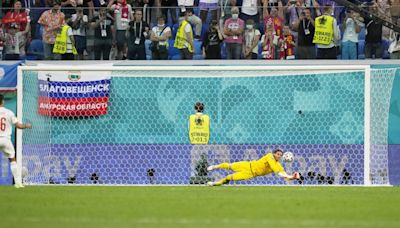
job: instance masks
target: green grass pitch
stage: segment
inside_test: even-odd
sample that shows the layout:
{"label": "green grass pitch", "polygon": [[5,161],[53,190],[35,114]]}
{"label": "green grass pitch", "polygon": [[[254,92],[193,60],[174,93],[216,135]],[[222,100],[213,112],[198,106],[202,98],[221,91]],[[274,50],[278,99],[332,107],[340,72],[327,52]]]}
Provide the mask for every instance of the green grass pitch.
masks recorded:
{"label": "green grass pitch", "polygon": [[0,189],[0,215],[1,227],[41,227],[66,227],[70,228],[85,227],[110,227],[114,228],[129,227],[262,227],[284,228],[289,227],[316,227],[320,228],[329,227],[368,227],[374,228],[381,227],[400,227],[400,187],[284,187],[252,186],[195,187],[191,186],[174,187],[166,186],[139,187],[75,186],[28,186],[23,189],[15,189],[9,185]]}

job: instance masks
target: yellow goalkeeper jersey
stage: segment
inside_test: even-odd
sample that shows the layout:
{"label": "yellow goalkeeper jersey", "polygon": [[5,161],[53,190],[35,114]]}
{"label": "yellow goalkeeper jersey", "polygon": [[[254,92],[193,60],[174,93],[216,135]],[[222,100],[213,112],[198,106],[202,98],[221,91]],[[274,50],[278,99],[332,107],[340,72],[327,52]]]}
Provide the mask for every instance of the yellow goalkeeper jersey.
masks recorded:
{"label": "yellow goalkeeper jersey", "polygon": [[268,174],[274,172],[274,173],[285,172],[284,169],[281,164],[277,161],[275,159],[272,153],[268,153],[268,154],[258,160],[252,161],[250,162],[252,171],[255,177],[256,176],[260,176]]}

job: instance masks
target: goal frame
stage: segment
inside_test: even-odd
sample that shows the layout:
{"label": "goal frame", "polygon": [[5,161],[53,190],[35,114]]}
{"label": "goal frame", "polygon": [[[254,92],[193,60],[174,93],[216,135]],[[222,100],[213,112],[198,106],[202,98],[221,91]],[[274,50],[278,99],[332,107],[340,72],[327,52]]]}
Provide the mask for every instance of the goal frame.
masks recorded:
{"label": "goal frame", "polygon": [[[364,160],[364,186],[371,186],[370,171],[371,139],[370,135],[371,117],[371,65],[317,65],[313,66],[307,65],[292,65],[288,66],[282,65],[273,66],[269,65],[249,65],[245,66],[237,65],[184,65],[164,66],[166,65],[146,66],[107,66],[89,65],[91,66],[79,65],[72,66],[68,65],[47,65],[28,66],[18,66],[17,77],[17,116],[21,121],[23,118],[22,106],[23,98],[23,72],[26,71],[159,71],[163,72],[170,71],[238,71],[264,70],[267,71],[271,70],[276,71],[312,71],[336,71],[340,70],[347,71],[365,71],[364,82]],[[18,169],[22,171],[22,162],[23,158],[22,151],[22,130],[16,128],[16,152]],[[187,75],[184,77],[192,77],[191,75]],[[123,77],[123,75],[119,75],[119,77]],[[32,123],[34,128],[34,123]]]}

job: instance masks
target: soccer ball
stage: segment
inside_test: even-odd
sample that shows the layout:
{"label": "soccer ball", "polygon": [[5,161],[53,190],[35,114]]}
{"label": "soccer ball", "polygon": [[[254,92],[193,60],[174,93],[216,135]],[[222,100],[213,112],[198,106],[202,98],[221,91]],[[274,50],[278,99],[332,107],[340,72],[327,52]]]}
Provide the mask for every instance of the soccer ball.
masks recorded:
{"label": "soccer ball", "polygon": [[285,152],[282,157],[283,159],[283,161],[288,162],[293,162],[294,158],[294,156],[292,152]]}

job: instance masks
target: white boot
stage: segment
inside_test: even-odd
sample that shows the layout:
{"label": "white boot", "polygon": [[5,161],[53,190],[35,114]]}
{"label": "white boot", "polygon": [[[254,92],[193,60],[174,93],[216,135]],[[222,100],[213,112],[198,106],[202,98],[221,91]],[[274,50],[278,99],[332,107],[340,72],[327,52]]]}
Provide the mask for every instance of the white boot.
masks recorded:
{"label": "white boot", "polygon": [[17,188],[24,188],[24,185],[20,183],[18,184],[14,184],[14,187]]}
{"label": "white boot", "polygon": [[211,171],[215,169],[215,167],[216,166],[212,165],[208,167],[207,166],[207,171]]}

